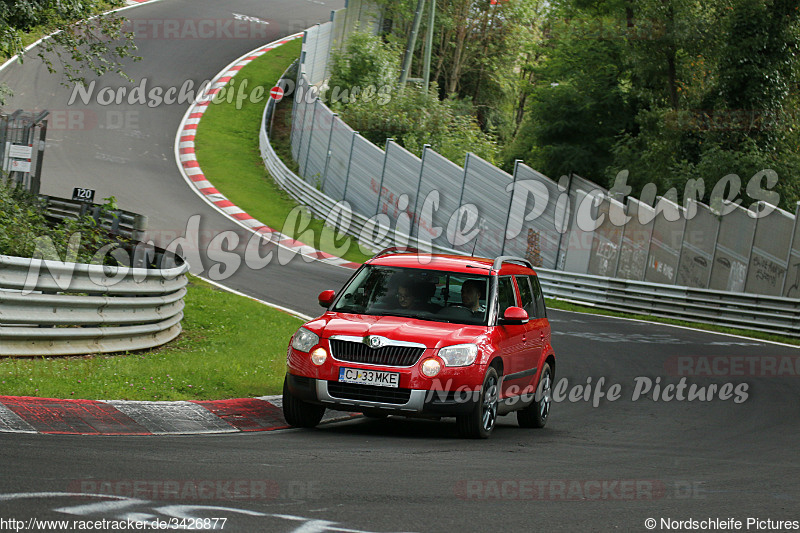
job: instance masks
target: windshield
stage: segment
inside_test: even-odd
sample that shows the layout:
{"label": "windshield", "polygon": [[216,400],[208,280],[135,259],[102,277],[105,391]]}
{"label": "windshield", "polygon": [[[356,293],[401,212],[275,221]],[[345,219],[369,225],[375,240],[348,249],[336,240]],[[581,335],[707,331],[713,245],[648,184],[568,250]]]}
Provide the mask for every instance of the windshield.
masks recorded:
{"label": "windshield", "polygon": [[332,307],[333,311],[358,314],[411,317],[425,320],[480,325],[487,324],[487,298],[490,278],[486,275],[465,274],[442,271],[366,265],[345,288]]}

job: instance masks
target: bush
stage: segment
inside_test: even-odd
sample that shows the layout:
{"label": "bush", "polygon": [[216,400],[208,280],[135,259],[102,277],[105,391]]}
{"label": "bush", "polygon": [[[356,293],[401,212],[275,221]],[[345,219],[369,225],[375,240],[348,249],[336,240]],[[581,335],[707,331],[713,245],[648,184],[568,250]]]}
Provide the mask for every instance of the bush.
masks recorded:
{"label": "bush", "polygon": [[[43,249],[49,254],[57,254],[60,260],[66,259],[70,241],[75,235],[79,237],[79,246],[77,250],[76,263],[99,263],[95,256],[100,249],[109,244],[128,245],[128,240],[111,234],[105,229],[99,226],[91,216],[85,216],[77,220],[67,219],[54,224],[49,221],[41,201],[23,189],[9,187],[0,176],[0,255],[23,257],[32,257],[37,248]],[[113,196],[103,207],[103,211],[115,208]],[[105,254],[105,264],[117,264],[112,256]],[[50,248],[49,242],[52,242],[54,250]]]}
{"label": "bush", "polygon": [[348,39],[346,46],[342,49],[333,52],[331,62],[331,76],[328,84],[334,93],[338,87],[339,94],[342,90],[350,91],[355,87],[365,87],[372,86],[378,88],[386,87],[393,88],[400,65],[400,57],[399,52],[379,38],[368,33],[354,32]]}
{"label": "bush", "polygon": [[478,124],[472,104],[466,100],[449,99],[441,101],[438,97],[439,90],[434,83],[429,92],[410,84],[402,92],[398,90],[395,79],[399,70],[399,54],[394,47],[369,34],[354,33],[343,51],[333,53],[332,74],[323,96],[334,111],[338,112],[345,122],[374,144],[383,147],[388,137],[420,157],[424,144],[430,144],[431,148],[456,164],[463,165],[466,153],[471,152],[492,163],[497,163],[498,147],[494,136],[483,132]]}

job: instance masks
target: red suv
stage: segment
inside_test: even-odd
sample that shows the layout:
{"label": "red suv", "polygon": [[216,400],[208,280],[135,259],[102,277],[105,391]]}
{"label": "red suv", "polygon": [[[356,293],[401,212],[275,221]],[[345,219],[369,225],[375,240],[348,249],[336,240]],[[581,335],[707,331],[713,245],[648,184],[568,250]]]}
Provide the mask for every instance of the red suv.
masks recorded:
{"label": "red suv", "polygon": [[415,252],[389,249],[377,254],[357,271],[338,295],[330,290],[320,293],[318,302],[328,310],[323,315],[303,325],[293,336],[288,349],[287,370],[283,391],[283,411],[288,424],[299,427],[316,427],[327,408],[364,413],[367,417],[403,416],[456,417],[459,433],[464,437],[485,438],[491,434],[497,417],[515,411],[521,427],[544,427],[549,415],[555,360],[544,300],[537,276],[528,260],[506,256],[490,259],[451,255],[421,255]]}

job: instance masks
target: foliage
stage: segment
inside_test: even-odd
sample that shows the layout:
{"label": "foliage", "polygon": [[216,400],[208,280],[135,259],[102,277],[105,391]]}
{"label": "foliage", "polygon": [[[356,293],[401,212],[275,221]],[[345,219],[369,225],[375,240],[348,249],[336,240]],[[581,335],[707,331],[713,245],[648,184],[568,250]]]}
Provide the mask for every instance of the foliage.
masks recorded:
{"label": "foliage", "polygon": [[328,89],[323,96],[327,98],[332,109],[339,112],[344,121],[373,143],[382,147],[387,138],[391,138],[412,152],[421,155],[424,145],[428,144],[439,153],[459,165],[463,164],[467,152],[471,152],[491,162],[497,162],[498,149],[494,136],[483,132],[475,117],[475,109],[469,101],[451,98],[440,101],[436,84],[427,92],[411,84],[401,91],[396,88],[395,78],[399,61],[398,51],[391,45],[381,42],[379,37],[357,32],[351,36],[343,52],[335,54]]}
{"label": "foliage", "polygon": [[380,39],[368,33],[356,31],[350,35],[345,46],[341,49],[334,51],[331,56],[331,75],[328,84],[331,88],[338,88],[345,90],[355,87],[363,88],[370,86],[377,88],[394,86],[400,64],[399,53],[393,46],[383,43]]}
{"label": "foliage", "polygon": [[531,88],[526,117],[515,140],[506,151],[505,160],[506,167],[511,168],[514,159],[522,159],[528,164],[554,178],[573,172],[590,179],[602,175],[608,165],[612,163],[611,150],[618,134],[632,123],[631,109],[618,80],[625,74],[619,66],[621,53],[619,42],[596,40],[584,41],[571,35],[553,36],[555,50],[549,51],[549,60],[536,69],[537,84]]}
{"label": "foliage", "polygon": [[[57,223],[51,223],[47,218],[45,209],[37,197],[31,195],[19,187],[11,188],[0,179],[0,255],[23,257],[32,257],[37,249],[50,255],[55,254],[62,261],[70,256],[68,250],[73,239],[78,239],[79,245],[76,251],[75,262],[82,263],[98,263],[97,252],[106,245],[123,245],[127,243],[125,239],[113,235],[107,230],[99,226],[92,216],[86,215],[78,219],[66,219]],[[101,209],[101,216],[108,211],[113,209],[115,200],[111,197]],[[114,264],[114,260],[112,255],[106,254],[103,261]],[[51,241],[54,249],[48,247]]]}
{"label": "foliage", "polygon": [[534,58],[521,67],[528,75],[518,111],[523,123],[512,142],[506,143],[503,158],[508,168],[517,157],[554,178],[571,171],[608,186],[620,170],[629,170],[633,194],[637,196],[646,183],[655,183],[661,193],[675,186],[681,192],[689,179],[704,178],[708,195],[716,182],[728,174],[738,174],[745,184],[756,172],[768,168],[778,172],[781,206],[791,210],[798,197],[800,130],[794,111],[800,101],[797,52],[800,39],[800,11],[795,1],[721,0],[699,3],[688,0],[609,0],[602,2],[563,0],[548,5],[540,41],[529,43],[527,57]]}
{"label": "foliage", "polygon": [[496,143],[492,136],[483,132],[467,105],[454,99],[439,100],[435,87],[426,94],[421,88],[410,86],[401,93],[397,92],[383,105],[377,100],[359,100],[346,106],[340,105],[338,109],[344,121],[373,143],[382,146],[388,137],[419,156],[425,144],[456,164],[463,165],[466,153],[471,152],[491,162],[496,163],[498,150]]}
{"label": "foliage", "polygon": [[[506,1],[492,3],[487,0],[438,0],[434,27],[431,66],[431,81],[438,84],[441,98],[452,97],[468,100],[473,104],[481,130],[497,134],[503,143],[512,136],[520,121],[517,111],[528,72],[524,69],[526,61],[531,59],[530,46],[536,39],[538,28],[537,22],[548,3],[542,0]],[[384,9],[383,19],[386,27],[391,27],[386,39],[405,49],[418,0],[377,0]],[[412,77],[422,77],[424,37],[428,27],[430,2],[426,2],[426,10],[423,16],[412,65]]]}
{"label": "foliage", "polygon": [[[117,73],[127,78],[122,69],[122,60],[128,58],[141,59],[133,55],[136,49],[132,33],[125,31],[124,25],[125,19],[113,13],[98,14],[107,8],[124,5],[123,0],[26,0],[0,3],[0,57],[9,58],[19,53],[19,62],[32,53],[39,57],[51,73],[62,72],[65,79],[64,83],[85,83],[87,74],[102,75],[108,72]],[[51,38],[45,39],[32,51],[25,51],[25,45],[37,37],[54,33]]]}

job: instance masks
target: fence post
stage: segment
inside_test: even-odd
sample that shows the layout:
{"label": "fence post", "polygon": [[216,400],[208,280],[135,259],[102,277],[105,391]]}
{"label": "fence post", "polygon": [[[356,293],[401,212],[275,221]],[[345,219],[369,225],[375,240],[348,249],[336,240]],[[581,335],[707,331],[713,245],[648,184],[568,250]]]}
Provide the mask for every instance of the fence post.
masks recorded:
{"label": "fence post", "polygon": [[0,182],[6,181],[2,179],[2,169],[5,163],[5,147],[6,143],[7,131],[9,124],[8,115],[0,115]]}
{"label": "fence post", "polygon": [[350,171],[352,163],[353,152],[355,141],[356,136],[358,135],[358,131],[354,131],[352,135],[351,142],[350,154],[348,160],[348,165],[347,170],[343,192],[343,196],[342,200],[346,200],[346,195],[350,177]]}
{"label": "fence post", "polygon": [[467,152],[465,156],[465,161],[463,169],[463,174],[462,185],[459,197],[459,200],[456,209],[460,209],[462,206],[463,198],[467,176],[467,172],[471,153]]}
{"label": "fence post", "polygon": [[[306,155],[303,162],[303,167],[301,170],[301,175],[305,181],[306,175],[308,168],[308,161],[314,136],[314,126],[317,113],[317,105],[319,101],[318,96],[314,101],[312,109],[312,119],[309,134],[310,135],[307,148]],[[305,116],[304,121],[305,123]]]}
{"label": "fence post", "polygon": [[334,21],[335,15],[335,11],[332,10],[330,16],[330,22],[329,20],[330,28],[326,56],[324,73],[323,74],[323,79],[328,79],[330,70],[329,68],[331,51],[333,47],[335,26]]}
{"label": "fence post", "polygon": [[792,237],[789,249],[789,262],[787,266],[787,271],[784,277],[781,292],[781,296],[784,296],[789,276],[789,272],[792,266],[793,251],[795,244],[795,238],[799,229],[797,227],[800,222],[800,201],[796,202],[795,220],[795,224],[794,224]]}
{"label": "fence post", "polygon": [[413,228],[416,227],[417,229],[417,238],[419,238],[419,233],[418,229],[420,220],[418,216],[417,210],[419,203],[419,198],[421,190],[421,186],[424,173],[426,155],[431,146],[431,145],[426,143],[423,146],[421,157],[421,164],[418,182],[418,185],[415,197],[415,202],[413,212],[415,218],[416,224],[412,228],[412,235],[413,233]]}
{"label": "fence post", "polygon": [[716,235],[714,241],[714,246],[712,252],[712,256],[707,278],[703,288],[708,290],[710,283],[711,277],[713,272],[713,268],[714,262],[716,258],[717,252],[717,244],[722,224],[721,215],[716,212],[711,206],[708,206],[712,213],[718,220]]}
{"label": "fence post", "polygon": [[331,146],[336,117],[340,116],[336,113],[333,113],[331,120],[331,126],[329,134],[329,138],[327,146],[326,155],[325,167],[324,168],[321,187],[324,193],[325,184],[327,179],[329,164],[331,157]]}
{"label": "fence post", "polygon": [[31,193],[35,195],[39,194],[41,186],[41,179],[43,163],[43,158],[46,145],[47,120],[42,119],[39,134],[39,139],[37,149],[36,165],[34,174],[32,174]]}
{"label": "fence post", "polygon": [[[562,231],[558,232],[560,233],[557,249],[556,258],[556,270],[558,270],[559,264],[561,262],[562,270],[565,263],[561,261],[561,253],[564,234],[569,231],[569,219],[572,209],[571,210],[570,196],[573,178],[573,173],[569,172],[567,179],[567,186],[566,190],[567,198],[567,203],[564,212],[564,216],[562,219]],[[566,220],[566,225],[564,224]]]}
{"label": "fence post", "polygon": [[347,29],[347,25],[349,14],[349,6],[350,2],[349,0],[345,0],[345,4],[344,11],[345,15],[344,20],[342,27],[342,36],[340,44],[340,48],[344,47],[348,33]]}
{"label": "fence post", "polygon": [[395,139],[391,138],[387,138],[385,142],[384,155],[384,159],[382,169],[381,176],[378,188],[378,198],[377,198],[375,215],[378,215],[380,210],[381,198],[383,184],[385,176],[386,164],[388,158],[388,154],[390,143]]}
{"label": "fence post", "polygon": [[[294,110],[299,110],[299,106],[306,106],[304,100],[306,97],[305,92],[303,87],[306,83],[305,71],[301,70],[296,91],[293,112],[294,115],[292,131],[294,131],[294,126],[300,112],[294,113]],[[304,135],[304,124],[306,111],[304,107],[303,120],[298,125],[298,139],[295,139],[293,135],[291,139],[291,144],[297,143],[297,156],[299,159],[300,153],[300,149]]]}
{"label": "fence post", "polygon": [[507,233],[510,220],[511,208],[515,191],[514,185],[516,184],[517,178],[517,172],[519,165],[522,161],[521,159],[515,159],[514,165],[514,169],[512,179],[512,184],[511,195],[509,201],[509,206],[507,212],[507,219],[505,227],[502,238],[503,238],[500,255],[505,255],[505,249],[507,237]]}
{"label": "fence post", "polygon": [[313,59],[311,63],[311,72],[309,81],[314,86],[316,81],[315,72],[315,65],[317,61],[318,51],[318,47],[320,39],[320,28],[321,26],[318,22],[315,26],[316,30],[314,48],[314,54]]}

